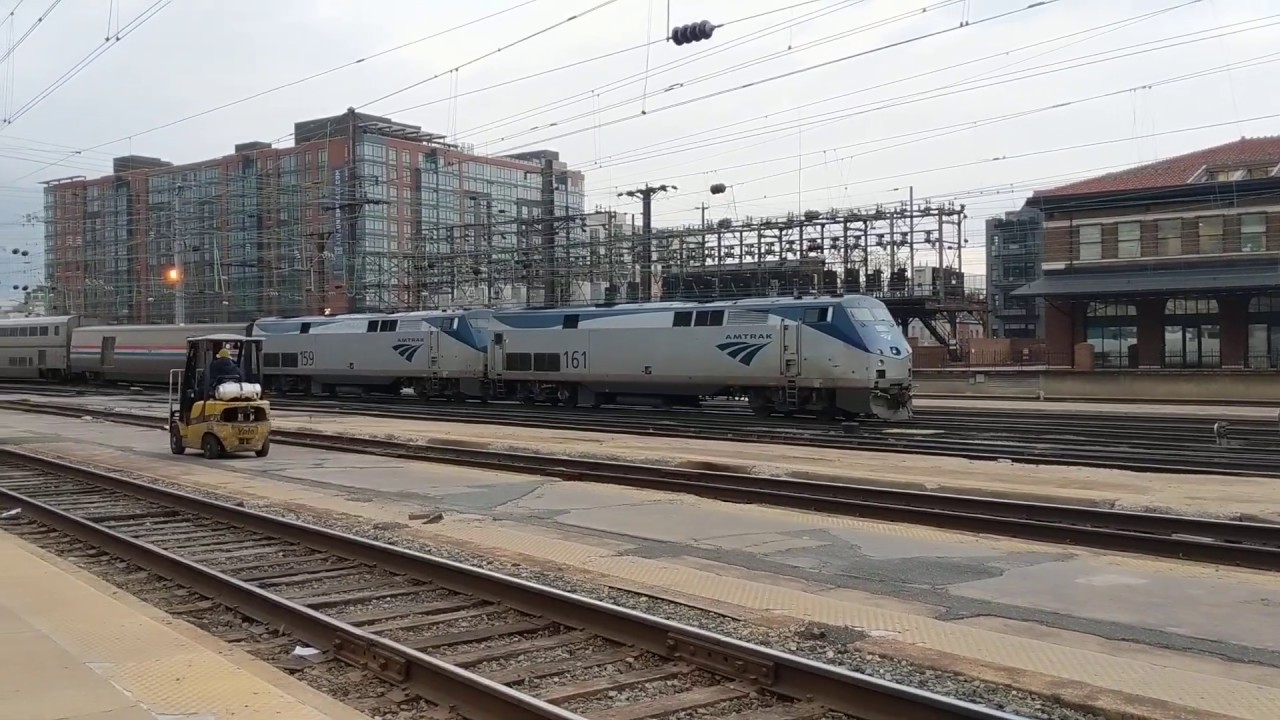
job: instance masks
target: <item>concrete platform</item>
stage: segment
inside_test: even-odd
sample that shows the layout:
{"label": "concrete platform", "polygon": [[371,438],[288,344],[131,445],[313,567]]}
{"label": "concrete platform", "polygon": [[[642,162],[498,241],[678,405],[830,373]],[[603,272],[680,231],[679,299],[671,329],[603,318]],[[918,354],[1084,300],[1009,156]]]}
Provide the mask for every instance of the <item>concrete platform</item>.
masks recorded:
{"label": "concrete platform", "polygon": [[0,720],[268,720],[369,720],[366,716],[296,681],[281,672],[105,584],[85,572],[1,531],[0,534]]}
{"label": "concrete platform", "polygon": [[[1231,519],[1244,518],[1280,522],[1280,483],[1266,478],[1131,472],[1093,468],[1042,466],[893,453],[855,451],[750,443],[651,437],[607,433],[320,414],[280,411],[274,417],[278,427],[454,446],[500,449],[760,474],[823,481],[1052,502]],[[161,418],[165,410],[153,401],[116,399],[57,399],[56,404],[123,410]]]}
{"label": "concrete platform", "polygon": [[[678,495],[381,458],[277,446],[269,459],[239,458],[215,462],[170,456],[163,431],[0,411],[0,441],[274,505],[364,523],[400,523],[405,538],[469,550],[685,603],[770,626],[818,622],[857,630],[857,647],[1139,718],[1280,719],[1280,579],[1276,575],[799,512],[716,502]],[[408,519],[425,510],[443,511],[445,520],[430,525]]]}

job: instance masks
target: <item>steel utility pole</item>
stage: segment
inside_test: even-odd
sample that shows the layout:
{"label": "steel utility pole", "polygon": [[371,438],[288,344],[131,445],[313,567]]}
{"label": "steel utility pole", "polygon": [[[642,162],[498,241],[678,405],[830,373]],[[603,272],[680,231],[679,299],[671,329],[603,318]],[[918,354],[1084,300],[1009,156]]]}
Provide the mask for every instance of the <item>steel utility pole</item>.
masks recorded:
{"label": "steel utility pole", "polygon": [[553,307],[559,304],[556,259],[556,242],[557,238],[555,200],[555,174],[554,159],[544,157],[541,172],[541,262],[543,274],[543,284],[544,304]]}
{"label": "steel utility pole", "polygon": [[618,197],[626,196],[634,198],[639,197],[642,202],[642,228],[641,245],[636,254],[640,265],[640,281],[639,296],[640,302],[649,302],[652,298],[652,199],[654,195],[671,190],[678,190],[675,185],[664,185],[655,186],[646,185],[645,187],[619,193]]}

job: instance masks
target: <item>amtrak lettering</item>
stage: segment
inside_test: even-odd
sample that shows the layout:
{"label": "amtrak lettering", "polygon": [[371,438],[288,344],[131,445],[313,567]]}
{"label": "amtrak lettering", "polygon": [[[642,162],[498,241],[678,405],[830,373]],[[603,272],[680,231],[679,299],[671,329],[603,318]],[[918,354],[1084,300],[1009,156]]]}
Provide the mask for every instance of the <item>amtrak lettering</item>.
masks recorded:
{"label": "amtrak lettering", "polygon": [[773,333],[730,333],[725,336],[726,341],[734,340],[749,341],[773,341]]}

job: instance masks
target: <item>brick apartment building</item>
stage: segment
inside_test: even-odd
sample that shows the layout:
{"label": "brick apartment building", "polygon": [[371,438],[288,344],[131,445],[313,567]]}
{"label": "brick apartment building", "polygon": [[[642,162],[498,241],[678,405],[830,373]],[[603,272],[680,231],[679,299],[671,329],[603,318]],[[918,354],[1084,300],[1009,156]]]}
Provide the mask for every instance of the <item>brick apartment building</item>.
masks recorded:
{"label": "brick apartment building", "polygon": [[[295,123],[292,147],[276,148],[265,142],[238,143],[230,155],[176,166],[160,159],[135,156],[116,158],[111,175],[96,178],[72,177],[44,183],[45,259],[52,311],[84,314],[110,322],[173,322],[180,304],[187,322],[244,320],[267,315],[429,307],[460,304],[544,302],[547,263],[569,268],[575,251],[585,251],[584,229],[567,222],[556,227],[556,247],[550,250],[538,232],[549,201],[543,179],[552,177],[555,216],[581,215],[584,201],[583,177],[547,151],[500,157],[481,156],[415,126],[352,111],[341,115]],[[180,287],[170,274],[175,265],[182,267]]]}
{"label": "brick apartment building", "polygon": [[1050,365],[1070,367],[1085,362],[1072,351],[1080,343],[1093,345],[1094,366],[1108,368],[1280,368],[1280,136],[1247,138],[1162,161],[1036,193],[1026,203],[1044,214],[1043,276],[1012,293],[1016,297],[1045,299],[1045,338]]}

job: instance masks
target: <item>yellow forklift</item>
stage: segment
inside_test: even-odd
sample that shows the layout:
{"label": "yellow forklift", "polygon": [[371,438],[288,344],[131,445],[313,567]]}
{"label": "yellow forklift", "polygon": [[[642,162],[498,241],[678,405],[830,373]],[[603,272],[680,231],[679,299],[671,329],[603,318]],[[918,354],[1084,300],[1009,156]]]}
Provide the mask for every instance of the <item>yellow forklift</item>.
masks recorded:
{"label": "yellow forklift", "polygon": [[[185,368],[171,370],[169,380],[169,425],[170,447],[173,454],[182,455],[188,449],[200,449],[207,459],[216,459],[230,453],[253,452],[259,457],[267,457],[270,447],[270,405],[263,397],[260,374],[263,339],[227,334],[218,334],[188,338]],[[219,377],[212,377],[210,372],[219,372]]]}

